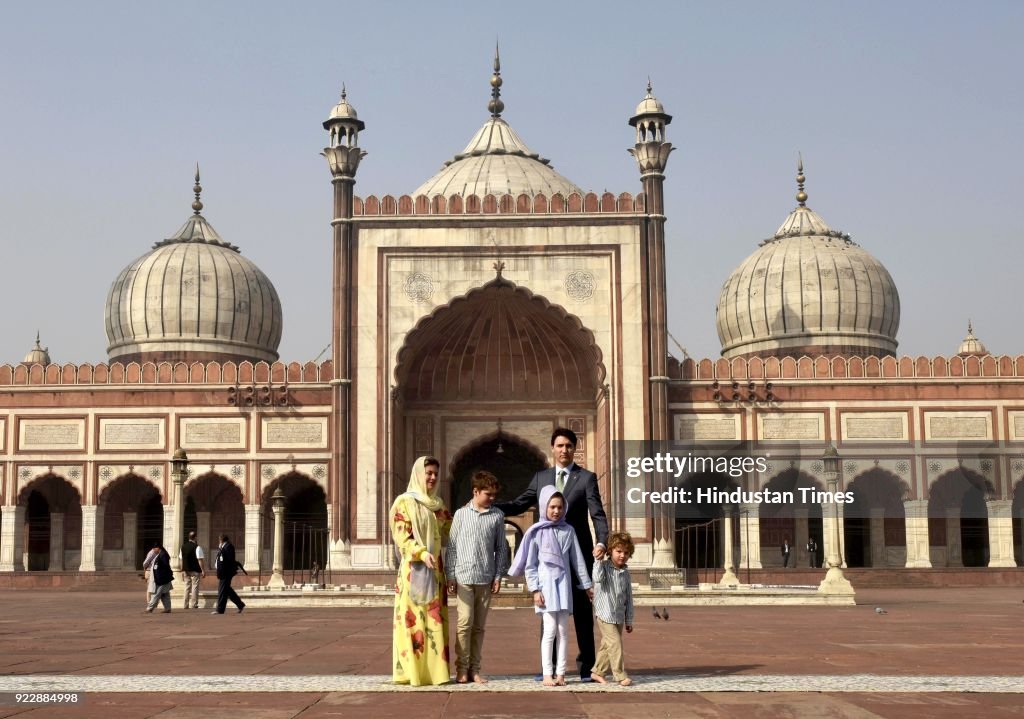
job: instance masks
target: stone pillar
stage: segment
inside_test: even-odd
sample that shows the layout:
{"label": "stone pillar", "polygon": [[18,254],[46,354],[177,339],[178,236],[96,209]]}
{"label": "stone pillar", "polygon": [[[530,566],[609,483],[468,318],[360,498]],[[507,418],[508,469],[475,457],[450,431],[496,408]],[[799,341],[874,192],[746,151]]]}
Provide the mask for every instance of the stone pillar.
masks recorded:
{"label": "stone pillar", "polygon": [[733,521],[733,514],[732,507],[725,507],[723,527],[725,536],[723,541],[724,553],[724,572],[722,577],[718,584],[721,587],[737,587],[740,583],[734,571]]}
{"label": "stone pillar", "polygon": [[808,519],[809,511],[805,508],[794,508],[794,518],[795,536],[793,539],[793,545],[791,549],[791,560],[790,565],[793,567],[808,567],[806,545],[809,538],[809,524]]}
{"label": "stone pillar", "polygon": [[841,568],[847,568],[845,553],[844,514],[844,504],[822,503],[823,521],[823,547],[827,565],[837,531],[839,537],[837,549]]}
{"label": "stone pillar", "polygon": [[26,508],[22,506],[5,506],[0,509],[0,571],[25,571],[23,554],[24,550],[23,544]]}
{"label": "stone pillar", "polygon": [[931,568],[928,522],[928,500],[904,500],[906,544],[907,553],[906,568]]}
{"label": "stone pillar", "polygon": [[50,513],[50,541],[49,545],[50,551],[48,571],[62,571],[64,567],[64,513]]}
{"label": "stone pillar", "polygon": [[183,543],[184,513],[184,507],[183,476],[176,476],[173,481],[173,500],[171,532],[168,546],[164,545],[171,557],[171,569],[175,572],[180,572],[182,567],[180,556],[180,550]]}
{"label": "stone pillar", "polygon": [[993,500],[986,501],[988,517],[989,543],[990,552],[989,567],[1015,567],[1012,521],[1012,500]]}
{"label": "stone pillar", "polygon": [[960,517],[960,510],[957,508],[947,508],[946,513],[946,565],[950,567],[963,567],[962,554],[962,541]]}
{"label": "stone pillar", "polygon": [[274,516],[273,555],[272,575],[268,583],[268,587],[279,589],[285,586],[283,575],[284,513],[285,503],[285,497],[279,488],[273,496],[272,507]]}
{"label": "stone pillar", "polygon": [[82,516],[81,564],[79,571],[84,572],[89,571],[94,572],[103,568],[102,555],[102,545],[104,525],[105,505],[86,505],[81,508]]}
{"label": "stone pillar", "polygon": [[138,536],[137,513],[133,512],[124,512],[123,517],[122,564],[123,568],[134,569],[136,565]]}
{"label": "stone pillar", "polygon": [[741,505],[740,526],[740,567],[758,569],[762,569],[759,522],[759,513],[760,505],[755,503]]}
{"label": "stone pillar", "polygon": [[[214,544],[211,543],[211,512],[202,511],[204,512],[196,511],[197,523],[197,543],[203,550],[206,557],[209,558]],[[243,556],[243,563],[246,561]],[[219,546],[219,541],[215,543]],[[209,559],[207,563],[209,567]]]}
{"label": "stone pillar", "polygon": [[870,511],[870,545],[871,567],[882,567],[887,566],[885,544],[885,508],[872,508]]}
{"label": "stone pillar", "polygon": [[[244,565],[250,572],[254,569],[258,571],[263,567],[261,545],[262,540],[261,531],[261,505],[260,504],[245,505],[245,554]],[[213,567],[212,561],[215,556],[212,542],[209,566]]]}

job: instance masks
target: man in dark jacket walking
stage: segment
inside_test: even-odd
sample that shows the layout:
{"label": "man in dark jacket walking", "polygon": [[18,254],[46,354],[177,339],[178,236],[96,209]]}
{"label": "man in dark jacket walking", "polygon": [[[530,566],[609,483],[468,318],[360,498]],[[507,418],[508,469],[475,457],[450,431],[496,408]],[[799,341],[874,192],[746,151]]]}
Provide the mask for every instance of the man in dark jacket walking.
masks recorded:
{"label": "man in dark jacket walking", "polygon": [[224,614],[229,599],[236,605],[238,614],[242,612],[246,606],[231,586],[232,579],[237,573],[238,569],[245,570],[240,563],[236,561],[235,550],[226,534],[221,534],[220,543],[215,562],[216,571],[219,582],[217,604],[213,614]]}
{"label": "man in dark jacket walking", "polygon": [[162,613],[171,613],[171,600],[170,596],[173,580],[173,574],[170,564],[170,555],[158,541],[153,547],[159,551],[151,565],[151,570],[156,588],[146,609],[151,614],[160,600],[163,605]]}

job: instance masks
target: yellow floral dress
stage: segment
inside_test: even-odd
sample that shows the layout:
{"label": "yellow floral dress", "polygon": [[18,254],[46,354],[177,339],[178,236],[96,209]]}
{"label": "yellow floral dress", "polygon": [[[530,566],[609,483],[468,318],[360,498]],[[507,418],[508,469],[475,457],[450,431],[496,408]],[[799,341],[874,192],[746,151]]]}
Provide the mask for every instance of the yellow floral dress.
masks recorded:
{"label": "yellow floral dress", "polygon": [[[416,501],[402,496],[394,505],[390,519],[391,530],[401,559],[395,587],[396,596],[393,624],[393,681],[398,684],[409,684],[413,686],[442,684],[450,681],[447,589],[442,561],[443,553],[439,551],[433,576],[438,586],[437,596],[427,605],[417,605],[410,595],[411,571],[410,562],[421,560],[426,548],[415,540],[409,518],[416,509],[410,505]],[[446,508],[433,513],[437,521],[431,523],[436,532],[434,546],[446,545],[451,522],[451,515]]]}

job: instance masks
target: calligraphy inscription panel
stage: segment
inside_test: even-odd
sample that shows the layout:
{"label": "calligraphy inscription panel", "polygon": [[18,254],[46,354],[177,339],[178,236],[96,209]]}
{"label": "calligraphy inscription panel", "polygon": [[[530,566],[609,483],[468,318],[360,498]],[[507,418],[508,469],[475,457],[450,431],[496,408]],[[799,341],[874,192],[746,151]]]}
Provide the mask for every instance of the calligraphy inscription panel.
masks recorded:
{"label": "calligraphy inscription panel", "polygon": [[20,426],[19,449],[84,449],[84,420],[22,420]]}
{"label": "calligraphy inscription panel", "polygon": [[181,446],[185,448],[207,448],[211,447],[226,448],[243,448],[245,443],[244,434],[244,420],[223,420],[190,418],[181,420],[182,433]]}
{"label": "calligraphy inscription panel", "polygon": [[928,415],[929,439],[935,440],[942,439],[972,439],[981,440],[988,439],[990,434],[988,416],[981,416]]}
{"label": "calligraphy inscription panel", "polygon": [[906,438],[904,415],[897,415],[886,417],[854,417],[848,416],[844,417],[845,423],[845,438],[850,440],[867,439],[875,439],[898,440]]}
{"label": "calligraphy inscription panel", "polygon": [[738,439],[737,421],[733,418],[714,418],[687,416],[676,416],[676,438],[680,440],[729,440]]}
{"label": "calligraphy inscription panel", "polygon": [[822,438],[821,418],[817,416],[810,417],[762,417],[762,440],[816,440]]}

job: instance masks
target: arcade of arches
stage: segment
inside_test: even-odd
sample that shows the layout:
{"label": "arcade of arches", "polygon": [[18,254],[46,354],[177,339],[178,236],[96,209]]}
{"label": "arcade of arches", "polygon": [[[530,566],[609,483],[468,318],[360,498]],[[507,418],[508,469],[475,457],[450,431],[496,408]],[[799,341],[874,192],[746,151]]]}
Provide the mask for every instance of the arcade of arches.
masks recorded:
{"label": "arcade of arches", "polygon": [[[328,500],[321,486],[305,475],[293,471],[268,484],[257,507],[246,507],[238,485],[212,472],[193,479],[185,486],[185,531],[195,530],[203,547],[213,548],[220,532],[230,535],[241,557],[253,535],[254,515],[258,524],[261,553],[253,559],[267,570],[271,566],[273,539],[273,493],[280,487],[285,497],[284,569],[293,570],[328,565]],[[849,567],[900,567],[908,564],[908,485],[894,475],[878,468],[859,474],[847,486],[855,498],[852,504],[840,505],[841,559]],[[982,567],[991,565],[989,521],[992,512],[991,485],[979,475],[963,468],[945,473],[933,483],[927,502],[926,526],[931,566]],[[792,566],[823,566],[831,545],[832,504],[796,503],[791,505],[766,503],[729,508],[738,520],[732,524],[737,566],[755,568],[781,566],[780,544],[787,538],[793,546]],[[82,564],[83,511],[78,490],[62,477],[51,474],[38,477],[19,493],[17,506],[4,514],[21,519],[21,566],[28,571],[79,570]],[[102,518],[102,545],[96,568],[138,570],[149,547],[166,536],[170,514],[157,487],[144,477],[127,473],[106,486],[100,496],[98,516]],[[492,433],[458,452],[450,466],[452,506],[469,501],[471,475],[480,468],[495,472],[503,483],[500,499],[516,496],[548,461],[541,449],[511,434]],[[691,569],[721,567],[725,556],[722,520],[727,509],[717,504],[677,505],[675,517],[676,565]],[[1013,563],[1024,566],[1024,480],[1017,481],[1005,515],[1012,519]],[[801,487],[824,489],[816,479],[796,468],[777,473],[765,486],[766,490],[795,493]],[[692,491],[699,487],[730,491],[736,487],[735,480],[714,473],[688,477],[681,486]],[[814,539],[819,551],[813,559],[806,550],[809,537]]]}

